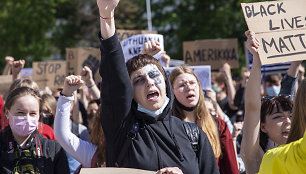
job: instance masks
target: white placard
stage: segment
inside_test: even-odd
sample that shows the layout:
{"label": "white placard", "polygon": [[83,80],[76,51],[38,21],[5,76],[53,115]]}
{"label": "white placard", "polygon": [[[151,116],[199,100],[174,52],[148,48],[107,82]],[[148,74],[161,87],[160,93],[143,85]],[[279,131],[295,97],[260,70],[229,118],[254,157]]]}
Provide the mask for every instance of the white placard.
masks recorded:
{"label": "white placard", "polygon": [[153,56],[153,57],[159,60],[164,67],[164,63],[165,62],[161,61],[161,52],[164,51],[164,42],[163,35],[159,34],[138,34],[136,35],[135,35],[123,40],[121,43],[123,52],[124,53],[125,61],[127,61],[133,57],[138,55],[141,53],[144,43],[145,43],[151,39],[154,40],[158,41],[160,44],[161,50],[162,51]]}

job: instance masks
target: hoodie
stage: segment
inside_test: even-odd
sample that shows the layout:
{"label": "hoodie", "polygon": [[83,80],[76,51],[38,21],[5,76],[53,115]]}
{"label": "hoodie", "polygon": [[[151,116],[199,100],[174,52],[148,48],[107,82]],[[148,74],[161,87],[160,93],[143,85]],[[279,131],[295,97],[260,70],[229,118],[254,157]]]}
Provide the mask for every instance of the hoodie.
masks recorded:
{"label": "hoodie", "polygon": [[133,90],[125,63],[125,61],[121,46],[116,34],[110,38],[103,40],[99,33],[101,45],[101,59],[99,72],[103,80],[101,87],[101,123],[105,135],[106,149],[106,165],[114,168],[123,145],[127,140],[127,136],[133,125],[137,122],[139,123],[139,129],[129,147],[125,153],[123,160],[119,163],[119,167],[134,168],[155,171],[167,167],[177,167],[181,169],[184,174],[208,174],[219,173],[215,158],[207,136],[203,131],[200,132],[199,143],[199,150],[197,155],[194,151],[186,133],[181,120],[171,115],[171,109],[174,97],[168,79],[166,79],[167,92],[167,96],[170,100],[161,114],[157,117],[153,117],[137,110],[138,105],[133,99]]}

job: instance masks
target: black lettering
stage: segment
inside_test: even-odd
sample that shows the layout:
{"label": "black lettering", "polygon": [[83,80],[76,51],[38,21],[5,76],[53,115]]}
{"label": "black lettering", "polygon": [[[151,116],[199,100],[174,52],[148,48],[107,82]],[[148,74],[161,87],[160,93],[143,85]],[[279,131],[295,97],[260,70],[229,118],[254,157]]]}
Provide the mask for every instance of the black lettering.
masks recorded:
{"label": "black lettering", "polygon": [[69,51],[68,54],[68,58],[69,60],[74,59],[73,51]]}
{"label": "black lettering", "polygon": [[269,23],[269,27],[270,31],[277,30],[281,27],[273,27],[272,20],[270,18]]}
{"label": "black lettering", "polygon": [[136,46],[137,42],[137,38],[133,38],[132,44],[135,44]]}
{"label": "black lettering", "polygon": [[284,48],[288,49],[286,50],[290,52],[290,51],[286,44],[281,37],[280,39],[279,37],[279,47],[282,54],[283,52],[283,48]]}
{"label": "black lettering", "polygon": [[222,50],[217,50],[216,58],[217,57],[220,59],[222,59]]}
{"label": "black lettering", "polygon": [[71,67],[71,62],[68,61],[67,63],[67,67],[68,71],[74,71],[74,67],[72,65]]}
{"label": "black lettering", "polygon": [[233,47],[232,52],[232,56],[231,57],[233,61],[233,59],[236,60],[238,59],[237,54],[235,49]]}
{"label": "black lettering", "polygon": [[230,54],[229,50],[227,49],[223,52],[225,52],[225,56],[224,59],[229,60]]}
{"label": "black lettering", "polygon": [[143,45],[144,44],[143,40],[144,41],[143,37],[140,37],[139,40],[139,44]]}
{"label": "black lettering", "polygon": [[287,13],[286,12],[282,7],[283,3],[282,1],[279,5],[279,3],[277,4],[278,14],[282,13],[281,12],[282,10],[283,13]]}
{"label": "black lettering", "polygon": [[54,68],[55,70],[54,64],[50,64],[48,67],[48,72],[49,74],[54,73]]}
{"label": "black lettering", "polygon": [[201,59],[201,51],[199,50],[195,50],[193,53],[194,59],[195,61],[198,60],[200,61]]}
{"label": "black lettering", "polygon": [[65,78],[65,75],[55,75],[54,82],[54,86],[63,86]]}
{"label": "black lettering", "polygon": [[213,60],[213,50],[212,49],[208,49],[208,60]]}
{"label": "black lettering", "polygon": [[305,50],[306,48],[305,44],[302,38],[302,36],[305,36],[305,34],[298,34],[293,37],[299,37],[301,43],[304,48]]}
{"label": "black lettering", "polygon": [[252,7],[253,17],[257,16],[259,13],[258,11],[256,14],[253,4]]}
{"label": "black lettering", "polygon": [[261,5],[260,7],[260,11],[262,18],[263,16],[264,13],[267,17],[267,13],[264,6]]}
{"label": "black lettering", "polygon": [[270,4],[269,6],[268,4],[267,11],[269,14],[269,15],[273,15],[277,12],[271,12],[270,9],[271,7],[275,7],[275,5],[274,4]]}
{"label": "black lettering", "polygon": [[293,35],[287,35],[289,36],[284,36],[284,39],[288,39],[294,51],[295,50],[296,50],[293,43],[292,42],[291,37],[292,39]]}
{"label": "black lettering", "polygon": [[298,23],[302,21],[302,20],[297,19],[301,17],[302,16],[298,16],[293,19],[295,19],[295,23],[297,28],[301,28],[305,26],[303,25],[299,25]]}
{"label": "black lettering", "polygon": [[57,73],[57,69],[58,71],[61,67],[61,64],[56,64],[55,67],[55,74]]}
{"label": "black lettering", "polygon": [[[287,19],[284,19],[284,20],[288,25],[289,27],[293,29],[294,27],[294,18],[292,18],[291,21],[291,26]],[[284,28],[284,27],[283,26],[283,28]]]}
{"label": "black lettering", "polygon": [[245,12],[247,17],[250,18],[252,15],[252,11],[250,7],[249,6],[245,6]]}
{"label": "black lettering", "polygon": [[129,54],[129,55],[133,55],[131,48],[128,50]]}
{"label": "black lettering", "polygon": [[266,45],[270,46],[270,47],[274,46],[277,52],[280,52],[275,42],[274,38],[272,38],[270,43],[268,43],[263,37],[262,40],[262,44],[265,52],[268,53],[268,51]]}
{"label": "black lettering", "polygon": [[203,61],[207,61],[206,58],[206,49],[202,49],[201,54]]}
{"label": "black lettering", "polygon": [[187,63],[190,62],[188,61],[193,62],[192,58],[189,51],[186,51],[185,56],[185,62]]}
{"label": "black lettering", "polygon": [[43,70],[41,66],[41,62],[40,64],[39,62],[37,66],[40,71],[36,71],[36,74],[41,75],[43,72]]}

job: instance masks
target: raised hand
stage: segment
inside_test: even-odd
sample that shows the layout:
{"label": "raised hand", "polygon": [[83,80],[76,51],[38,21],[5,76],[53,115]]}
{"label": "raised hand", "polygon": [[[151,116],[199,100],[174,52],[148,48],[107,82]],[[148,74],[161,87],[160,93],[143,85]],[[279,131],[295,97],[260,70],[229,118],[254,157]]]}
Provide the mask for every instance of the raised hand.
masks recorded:
{"label": "raised hand", "polygon": [[158,41],[152,40],[151,39],[145,43],[142,50],[141,54],[147,54],[153,56],[159,52],[161,51],[160,43]]}
{"label": "raised hand", "polygon": [[258,49],[260,45],[260,43],[258,39],[256,38],[255,33],[250,30],[249,30],[245,32],[245,35],[247,38],[246,46],[248,49],[253,55],[253,56],[258,55]]}
{"label": "raised hand", "polygon": [[162,54],[161,60],[165,63],[165,67],[169,67],[170,59],[171,59],[169,55],[166,54],[166,51],[163,51]]}
{"label": "raised hand", "polygon": [[161,169],[157,171],[157,174],[183,174],[183,172],[177,167],[167,167],[162,169]]}
{"label": "raised hand", "polygon": [[10,56],[6,56],[5,59],[6,63],[10,65],[12,65],[14,61],[14,58]]}
{"label": "raised hand", "polygon": [[90,68],[86,66],[85,65],[82,69],[81,74],[80,72],[81,78],[84,82],[85,80],[86,85],[89,86],[87,85],[92,85],[92,81],[94,84],[92,72]]}
{"label": "raised hand", "polygon": [[72,96],[73,92],[80,88],[84,83],[84,82],[81,78],[81,76],[71,75],[67,77],[66,76],[64,83],[63,92],[62,90],[63,95],[68,96]]}
{"label": "raised hand", "polygon": [[18,61],[13,61],[11,65],[12,69],[12,74],[14,75],[18,75],[22,69],[23,69],[25,64],[25,60],[16,60]]}
{"label": "raised hand", "polygon": [[220,72],[224,73],[226,75],[231,75],[231,68],[229,64],[228,63],[224,63],[222,67],[220,68]]}
{"label": "raised hand", "polygon": [[[120,0],[97,0],[97,4],[99,9],[100,15],[107,15],[111,13],[115,9],[118,4]],[[109,17],[111,16],[109,16],[102,16],[106,18]]]}

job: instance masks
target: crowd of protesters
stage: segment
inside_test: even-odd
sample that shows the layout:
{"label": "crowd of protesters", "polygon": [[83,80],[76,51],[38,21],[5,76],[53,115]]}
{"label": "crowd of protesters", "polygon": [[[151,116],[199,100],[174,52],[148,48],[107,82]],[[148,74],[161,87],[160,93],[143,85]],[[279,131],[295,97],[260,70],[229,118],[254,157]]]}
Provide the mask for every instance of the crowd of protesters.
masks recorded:
{"label": "crowd of protesters", "polygon": [[[6,57],[7,64],[3,72],[5,74],[12,74],[13,81],[5,98],[0,97],[0,151],[0,173],[79,173],[82,168],[119,167],[140,169],[168,174],[206,174],[219,173],[224,174],[253,173],[306,173],[306,101],[306,83],[302,61],[292,62],[285,75],[275,74],[262,77],[260,57],[258,53],[259,43],[254,32],[246,31],[246,46],[253,56],[252,67],[250,71],[246,67],[242,69],[240,78],[233,78],[230,65],[225,63],[219,71],[211,74],[211,89],[202,90],[199,77],[187,66],[178,66],[167,76],[160,62],[152,56],[162,51],[158,41],[150,40],[144,44],[142,53],[126,62],[116,33],[114,11],[120,0],[97,0],[100,16],[100,24],[101,30],[99,34],[101,57],[99,72],[103,82],[98,83],[94,81],[93,74],[89,67],[84,66],[79,75],[66,76],[62,89],[40,89],[36,82],[27,78],[20,78],[19,74],[25,64],[25,60],[16,60],[12,57]],[[164,65],[169,66],[170,58],[164,51],[161,59]]]}

